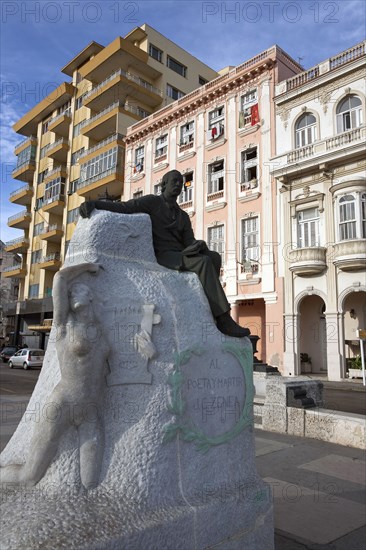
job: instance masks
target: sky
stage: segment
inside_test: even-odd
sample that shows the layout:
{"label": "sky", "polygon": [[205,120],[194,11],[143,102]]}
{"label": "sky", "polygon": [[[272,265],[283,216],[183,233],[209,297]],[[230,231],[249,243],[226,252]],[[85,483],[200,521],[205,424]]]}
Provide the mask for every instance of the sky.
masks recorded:
{"label": "sky", "polygon": [[236,66],[276,43],[307,69],[365,39],[366,3],[362,0],[341,0],[333,1],[299,0],[295,1],[273,0],[229,1],[173,0],[138,0],[128,1],[104,0],[99,2],[79,0],[8,1],[2,0],[0,4],[1,10],[0,64],[1,86],[0,120],[1,128],[1,214],[0,239],[5,242],[21,236],[23,232],[6,226],[8,217],[22,210],[22,206],[11,204],[8,199],[11,192],[22,186],[23,182],[12,180],[11,172],[15,166],[14,148],[23,138],[13,132],[12,125],[63,81],[70,79],[59,70],[65,65],[92,40],[107,45],[118,36],[124,36],[137,26],[146,23],[217,71],[229,65]]}

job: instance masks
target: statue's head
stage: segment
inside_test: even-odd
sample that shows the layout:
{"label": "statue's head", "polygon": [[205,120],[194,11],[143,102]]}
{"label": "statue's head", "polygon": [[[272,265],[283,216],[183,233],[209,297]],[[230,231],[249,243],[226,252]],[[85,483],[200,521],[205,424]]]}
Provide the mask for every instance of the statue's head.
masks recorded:
{"label": "statue's head", "polygon": [[169,199],[170,198],[177,198],[180,194],[182,190],[183,184],[183,176],[179,171],[175,170],[171,170],[164,175],[162,179],[161,189],[163,194],[165,198]]}
{"label": "statue's head", "polygon": [[69,287],[68,293],[70,306],[73,311],[76,311],[82,308],[88,307],[92,300],[92,294],[89,287],[85,284],[76,282]]}

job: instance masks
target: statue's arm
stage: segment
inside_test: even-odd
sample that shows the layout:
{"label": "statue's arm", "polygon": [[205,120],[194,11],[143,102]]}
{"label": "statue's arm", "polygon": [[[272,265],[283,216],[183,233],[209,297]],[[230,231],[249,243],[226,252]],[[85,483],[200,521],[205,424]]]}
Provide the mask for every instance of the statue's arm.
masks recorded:
{"label": "statue's arm", "polygon": [[195,241],[194,233],[192,227],[191,222],[188,215],[187,214],[184,218],[183,239],[183,243],[184,247],[187,247],[193,244]]}
{"label": "statue's arm", "polygon": [[69,311],[68,288],[71,281],[86,272],[93,274],[97,273],[101,267],[100,264],[92,263],[84,263],[63,268],[55,274],[53,285],[53,291],[54,321],[56,325],[61,325],[66,323]]}
{"label": "statue's arm", "polygon": [[69,307],[68,295],[67,286],[67,279],[63,275],[61,269],[55,276],[53,281],[52,298],[53,296],[54,321],[54,325],[58,326],[66,324]]}
{"label": "statue's arm", "polygon": [[118,213],[128,214],[141,213],[145,213],[150,214],[154,206],[155,197],[151,195],[146,195],[146,196],[124,202],[100,201],[102,200],[92,201],[86,201],[81,205],[79,210],[82,217],[90,217],[91,212],[95,209],[108,211]]}

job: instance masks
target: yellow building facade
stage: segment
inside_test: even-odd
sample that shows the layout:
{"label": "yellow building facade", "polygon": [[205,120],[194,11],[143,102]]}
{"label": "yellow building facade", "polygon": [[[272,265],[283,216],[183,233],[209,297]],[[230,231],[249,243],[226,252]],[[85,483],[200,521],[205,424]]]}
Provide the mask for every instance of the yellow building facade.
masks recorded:
{"label": "yellow building facade", "polygon": [[120,198],[123,194],[124,181],[125,137],[128,127],[218,76],[216,72],[146,24],[134,29],[124,37],[118,37],[106,46],[92,42],[61,69],[70,78],[25,114],[12,128],[24,138],[14,150],[17,160],[12,178],[23,183],[10,194],[10,201],[23,208],[8,219],[8,226],[22,230],[20,237],[6,243],[6,250],[22,255],[22,262],[7,273],[8,277],[18,277],[20,281],[17,309],[17,339],[19,344],[42,345],[49,330],[49,322],[44,321],[52,318],[52,286],[54,275],[61,266],[77,221],[79,205],[85,200],[107,197]]}

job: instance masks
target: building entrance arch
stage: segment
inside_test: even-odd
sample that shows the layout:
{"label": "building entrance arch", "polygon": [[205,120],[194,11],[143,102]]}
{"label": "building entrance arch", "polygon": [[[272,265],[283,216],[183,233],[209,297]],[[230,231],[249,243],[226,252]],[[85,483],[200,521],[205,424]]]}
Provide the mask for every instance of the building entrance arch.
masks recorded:
{"label": "building entrance arch", "polygon": [[324,314],[326,306],[322,297],[316,294],[304,296],[298,304],[298,355],[300,362],[300,370],[301,374],[327,374],[327,332],[326,319]]}
{"label": "building entrance arch", "polygon": [[345,366],[347,370],[350,365],[350,359],[360,354],[360,342],[357,336],[357,330],[366,328],[366,290],[345,292],[340,303],[342,313],[344,341],[344,350]]}

